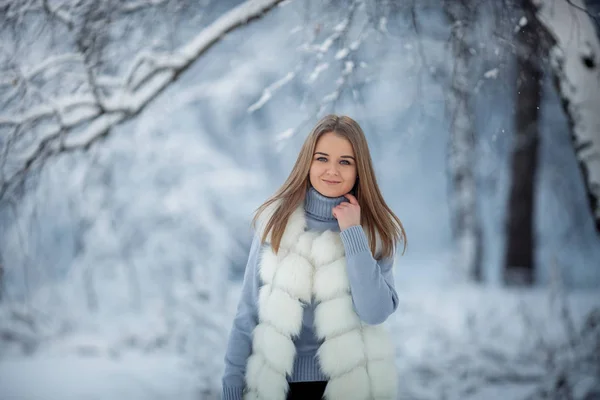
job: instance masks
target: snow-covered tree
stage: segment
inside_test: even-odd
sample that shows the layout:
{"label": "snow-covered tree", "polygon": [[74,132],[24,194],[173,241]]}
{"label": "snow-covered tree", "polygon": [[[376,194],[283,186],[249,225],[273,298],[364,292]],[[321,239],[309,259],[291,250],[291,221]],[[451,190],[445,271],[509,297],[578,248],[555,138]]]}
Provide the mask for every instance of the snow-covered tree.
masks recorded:
{"label": "snow-covered tree", "polygon": [[543,0],[531,0],[536,9],[535,15],[553,42],[550,50],[551,64],[557,88],[570,124],[573,145],[587,193],[591,216],[595,219],[596,230],[600,236],[600,112],[600,65],[600,40],[594,24],[598,24],[598,16],[591,14],[582,0],[563,0],[559,1]]}

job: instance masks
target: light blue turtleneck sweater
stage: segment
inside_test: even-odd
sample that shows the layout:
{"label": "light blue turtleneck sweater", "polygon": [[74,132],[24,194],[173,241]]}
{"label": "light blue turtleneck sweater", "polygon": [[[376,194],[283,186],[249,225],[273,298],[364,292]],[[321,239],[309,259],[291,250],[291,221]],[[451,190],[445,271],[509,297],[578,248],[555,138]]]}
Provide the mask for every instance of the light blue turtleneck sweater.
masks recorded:
{"label": "light blue turtleneck sweater", "polygon": [[[376,260],[371,255],[367,238],[361,226],[351,226],[340,233],[345,250],[347,263],[347,270],[354,307],[360,319],[367,324],[381,324],[396,310],[398,301],[395,289],[392,269],[393,257]],[[261,247],[260,239],[256,234],[250,250],[237,311],[229,337],[225,358],[225,370],[223,378],[222,400],[241,400],[245,385],[244,378],[247,360],[251,353],[252,345],[252,333],[258,322],[258,311],[257,306],[259,289],[261,284],[258,272],[258,264]],[[300,335],[294,339],[296,354],[292,375],[287,378],[290,382],[327,380],[320,370],[316,356],[317,350],[322,342],[316,337],[313,327],[314,312],[316,304],[314,302],[304,308],[303,323]],[[347,201],[346,197],[330,198],[322,195],[311,187],[306,193],[305,206],[307,229],[321,232],[328,230],[339,232],[339,225],[332,213],[332,209],[342,202]]]}

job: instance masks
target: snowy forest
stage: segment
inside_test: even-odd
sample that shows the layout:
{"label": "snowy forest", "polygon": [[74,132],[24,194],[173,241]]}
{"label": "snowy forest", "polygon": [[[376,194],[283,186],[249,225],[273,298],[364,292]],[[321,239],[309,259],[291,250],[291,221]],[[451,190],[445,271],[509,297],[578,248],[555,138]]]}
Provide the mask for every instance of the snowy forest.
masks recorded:
{"label": "snowy forest", "polygon": [[0,0],[0,400],[51,400],[220,399],[225,345],[235,312],[251,240],[253,212],[284,182],[310,129],[319,118],[331,112],[355,118],[366,132],[379,183],[387,202],[402,221],[408,236],[407,252],[395,256],[394,272],[400,307],[386,323],[395,340],[400,400],[600,399],[600,2],[589,0],[100,0]]}

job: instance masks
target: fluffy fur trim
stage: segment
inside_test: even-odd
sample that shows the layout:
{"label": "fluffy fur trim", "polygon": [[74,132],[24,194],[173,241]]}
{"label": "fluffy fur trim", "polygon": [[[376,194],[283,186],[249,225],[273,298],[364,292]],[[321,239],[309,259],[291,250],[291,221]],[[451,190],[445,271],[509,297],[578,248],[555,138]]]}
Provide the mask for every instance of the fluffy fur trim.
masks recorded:
{"label": "fluffy fur trim", "polygon": [[[303,205],[296,208],[289,217],[287,224],[279,247],[288,249],[294,246],[294,242],[304,231],[306,227],[306,222],[304,214],[304,208]],[[278,209],[282,201],[279,200],[274,202],[266,208],[257,220],[256,228],[256,232],[262,237],[266,229],[266,225],[270,219]],[[266,238],[266,242],[271,243],[271,233],[270,231]]]}
{"label": "fluffy fur trim", "polygon": [[[245,400],[285,400],[289,387],[286,376],[291,376],[296,350],[292,339],[299,335],[302,324],[304,304],[314,298],[318,303],[315,310],[315,328],[317,336],[324,340],[316,355],[321,369],[329,378],[324,397],[328,400],[373,400],[394,399],[397,391],[397,383],[394,348],[389,335],[383,327],[363,324],[354,310],[346,268],[344,249],[339,233],[328,231],[321,233],[305,232],[306,224],[303,207],[299,207],[290,217],[283,236],[279,253],[275,255],[270,247],[266,247],[261,254],[259,272],[262,285],[260,289],[258,305],[259,323],[253,333],[253,349],[247,363]],[[263,215],[262,222],[267,221],[278,205],[274,204]]]}

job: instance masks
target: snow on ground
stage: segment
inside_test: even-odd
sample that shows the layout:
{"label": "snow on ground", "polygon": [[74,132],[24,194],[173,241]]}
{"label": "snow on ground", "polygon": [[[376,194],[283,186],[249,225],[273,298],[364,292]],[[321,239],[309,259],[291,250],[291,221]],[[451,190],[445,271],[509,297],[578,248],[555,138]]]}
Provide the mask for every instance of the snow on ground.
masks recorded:
{"label": "snow on ground", "polygon": [[[553,295],[556,291],[541,289],[523,291],[471,286],[447,288],[436,286],[402,284],[398,282],[400,306],[388,323],[396,343],[400,388],[399,399],[524,399],[553,385],[557,374],[566,373],[575,393],[589,393],[600,387],[595,371],[600,371],[598,366],[586,375],[585,369],[577,370],[577,365],[584,365],[600,343],[598,329],[578,345],[566,346],[569,336],[577,335],[589,311],[600,306],[600,294],[592,291],[578,291],[565,298]],[[215,399],[216,395],[203,395],[197,392],[197,377],[201,375],[182,360],[163,351],[146,353],[121,350],[115,354],[105,351],[79,356],[66,350],[70,347],[54,343],[40,349],[30,357],[5,357],[0,363],[0,400],[78,400],[195,399]],[[236,306],[240,287],[236,285],[232,288],[228,310],[232,318]],[[64,343],[83,341],[80,336],[64,337]],[[220,371],[207,371],[220,378]],[[92,337],[83,342],[94,342]]]}
{"label": "snow on ground", "polygon": [[[585,354],[600,350],[600,331],[597,326],[591,337],[579,338],[581,327],[592,309],[600,307],[600,294],[596,291],[580,291],[563,298],[557,290],[542,289],[526,290],[508,290],[503,288],[457,287],[443,289],[423,286],[418,288],[398,287],[400,306],[389,323],[396,343],[401,399],[524,399],[541,389],[546,389],[558,375],[579,362],[584,363],[581,352]],[[596,357],[595,370],[591,370],[592,378],[585,372],[572,369],[573,376],[568,378],[579,384],[580,390],[586,394],[595,389],[600,390],[600,374],[600,360]],[[572,335],[575,343],[571,348],[565,345]]]}
{"label": "snow on ground", "polygon": [[117,359],[69,356],[38,357],[4,360],[0,365],[0,399],[5,400],[72,400],[171,399],[194,399],[193,386],[194,373],[176,357],[160,356],[145,356],[137,354]]}

